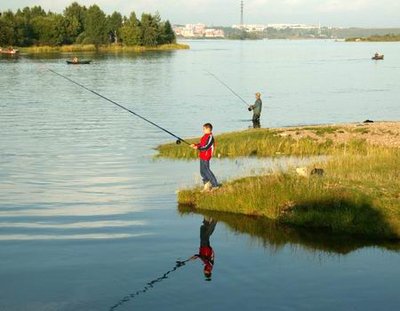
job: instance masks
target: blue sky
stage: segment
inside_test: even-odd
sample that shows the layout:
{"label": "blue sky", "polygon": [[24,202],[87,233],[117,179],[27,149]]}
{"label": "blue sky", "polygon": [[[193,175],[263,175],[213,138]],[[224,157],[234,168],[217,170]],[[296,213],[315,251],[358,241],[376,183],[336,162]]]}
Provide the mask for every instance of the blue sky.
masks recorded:
{"label": "blue sky", "polygon": [[[343,26],[378,27],[400,27],[400,0],[245,0],[245,23],[307,23],[316,24],[320,21],[322,25]],[[79,3],[86,5],[97,4],[108,13],[116,10],[126,15],[133,10],[138,13],[144,12],[154,12],[158,10],[164,19],[169,19],[174,23],[194,23],[201,22],[211,25],[230,25],[238,23],[240,18],[240,0],[80,0]],[[41,5],[44,9],[61,12],[65,6],[73,2],[69,0],[0,0],[0,10],[15,9],[26,6]]]}

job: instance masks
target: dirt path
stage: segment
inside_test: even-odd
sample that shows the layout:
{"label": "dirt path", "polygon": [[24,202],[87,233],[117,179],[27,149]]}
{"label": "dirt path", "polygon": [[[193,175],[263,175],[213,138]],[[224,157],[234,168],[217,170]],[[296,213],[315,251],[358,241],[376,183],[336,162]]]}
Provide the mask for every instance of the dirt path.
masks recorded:
{"label": "dirt path", "polygon": [[369,144],[400,148],[400,122],[391,122],[359,123],[339,124],[312,126],[307,126],[284,128],[275,129],[278,131],[280,136],[290,136],[297,139],[308,137],[318,140],[322,142],[330,139],[336,143],[342,143],[347,142],[353,139],[365,139]]}

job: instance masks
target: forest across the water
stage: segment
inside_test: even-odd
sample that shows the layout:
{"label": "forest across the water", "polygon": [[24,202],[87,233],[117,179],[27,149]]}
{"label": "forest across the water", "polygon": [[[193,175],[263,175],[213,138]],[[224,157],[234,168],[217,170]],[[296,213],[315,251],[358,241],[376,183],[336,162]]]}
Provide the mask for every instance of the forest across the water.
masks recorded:
{"label": "forest across the water", "polygon": [[97,46],[113,44],[121,44],[125,46],[143,46],[152,47],[175,43],[176,38],[170,22],[162,20],[159,14],[143,13],[138,18],[134,11],[127,17],[116,11],[108,16],[97,4],[87,7],[75,2],[63,9],[63,13],[46,12],[41,6],[26,7],[15,12],[9,10],[0,13],[0,46],[16,46],[20,47],[39,46],[58,46],[76,44],[86,45],[91,44]]}

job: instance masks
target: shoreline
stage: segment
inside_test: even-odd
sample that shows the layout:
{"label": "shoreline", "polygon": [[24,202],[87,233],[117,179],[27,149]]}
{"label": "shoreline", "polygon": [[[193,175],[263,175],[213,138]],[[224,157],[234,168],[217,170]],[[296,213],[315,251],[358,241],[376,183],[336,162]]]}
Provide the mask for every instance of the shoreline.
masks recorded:
{"label": "shoreline", "polygon": [[[204,194],[199,187],[180,190],[178,194],[178,203],[200,210],[207,210],[233,213],[251,216],[261,216],[281,224],[310,228],[319,228],[334,232],[369,237],[399,240],[400,236],[400,179],[398,175],[400,164],[400,122],[388,121],[371,123],[352,123],[293,127],[270,129],[248,130],[217,135],[219,157],[251,156],[264,157],[294,155],[305,157],[316,155],[329,155],[329,160],[316,163],[304,168],[292,168],[287,172],[274,173],[269,175],[242,178],[224,182],[222,189]],[[196,155],[188,154],[175,145],[173,150],[171,145],[158,146],[159,157],[182,159],[194,159]],[[323,175],[310,175],[314,168],[323,169]]]}
{"label": "shoreline", "polygon": [[151,51],[165,51],[186,50],[191,48],[188,44],[180,43],[176,43],[174,44],[166,44],[152,47],[138,46],[109,45],[105,45],[97,47],[92,44],[83,45],[79,44],[68,45],[58,46],[39,46],[23,47],[17,49],[23,53],[39,54],[42,53],[75,53],[90,52],[113,53],[139,53]]}
{"label": "shoreline", "polygon": [[400,40],[400,35],[398,34],[388,34],[384,35],[374,35],[367,37],[354,37],[346,38],[345,42],[399,42]]}

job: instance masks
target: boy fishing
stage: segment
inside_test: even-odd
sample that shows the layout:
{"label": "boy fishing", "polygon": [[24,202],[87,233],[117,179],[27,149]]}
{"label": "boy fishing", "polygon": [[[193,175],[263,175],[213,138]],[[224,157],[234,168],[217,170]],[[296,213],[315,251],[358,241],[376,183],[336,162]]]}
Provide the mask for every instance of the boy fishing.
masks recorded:
{"label": "boy fishing", "polygon": [[215,176],[210,168],[210,161],[212,157],[214,150],[215,142],[212,133],[213,126],[209,123],[203,124],[203,131],[204,135],[203,136],[198,144],[191,144],[190,146],[194,149],[199,150],[200,166],[200,173],[202,177],[204,185],[204,191],[210,190],[210,183],[213,190],[214,189],[218,189],[219,185]]}

